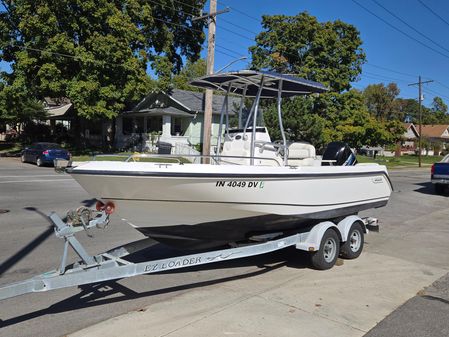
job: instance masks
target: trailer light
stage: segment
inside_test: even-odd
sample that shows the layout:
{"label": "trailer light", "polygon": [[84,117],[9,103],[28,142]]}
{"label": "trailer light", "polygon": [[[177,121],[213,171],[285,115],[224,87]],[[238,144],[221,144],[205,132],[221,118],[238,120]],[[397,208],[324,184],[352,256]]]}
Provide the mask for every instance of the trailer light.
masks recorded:
{"label": "trailer light", "polygon": [[115,206],[113,202],[107,202],[105,206],[104,205],[104,210],[106,214],[110,215],[111,214],[115,211]]}
{"label": "trailer light", "polygon": [[100,211],[104,210],[105,206],[106,205],[102,202],[98,200],[96,203],[96,210],[99,211]]}

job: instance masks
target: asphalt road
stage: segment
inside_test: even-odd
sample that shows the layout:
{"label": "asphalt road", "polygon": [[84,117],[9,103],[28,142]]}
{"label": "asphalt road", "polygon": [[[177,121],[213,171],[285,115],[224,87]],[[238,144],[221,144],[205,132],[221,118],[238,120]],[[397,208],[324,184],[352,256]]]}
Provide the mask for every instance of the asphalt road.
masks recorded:
{"label": "asphalt road", "polygon": [[[139,309],[199,287],[221,283],[231,279],[246,278],[270,271],[266,266],[284,266],[291,256],[291,251],[283,251],[272,254],[170,273],[135,277],[105,284],[64,289],[46,293],[30,294],[0,302],[0,336],[61,336],[121,314]],[[63,242],[55,237],[46,215],[53,211],[63,215],[68,209],[84,205],[91,206],[95,202],[69,176],[55,174],[52,168],[39,168],[30,164],[23,164],[14,159],[0,158],[0,285],[22,280],[57,267],[62,252]],[[370,211],[364,214],[381,218],[382,231],[377,234],[370,234],[367,238],[366,250],[442,268],[449,269],[449,256],[446,243],[449,236],[447,221],[448,197],[434,195],[427,170],[392,171],[391,177],[396,190],[389,205],[384,208]],[[78,236],[90,253],[95,254],[123,244],[143,238],[138,232],[116,220],[105,230],[94,231],[94,239],[82,234]],[[156,244],[147,254],[160,256],[170,252]],[[294,264],[294,268],[307,268],[307,259],[300,257]]]}

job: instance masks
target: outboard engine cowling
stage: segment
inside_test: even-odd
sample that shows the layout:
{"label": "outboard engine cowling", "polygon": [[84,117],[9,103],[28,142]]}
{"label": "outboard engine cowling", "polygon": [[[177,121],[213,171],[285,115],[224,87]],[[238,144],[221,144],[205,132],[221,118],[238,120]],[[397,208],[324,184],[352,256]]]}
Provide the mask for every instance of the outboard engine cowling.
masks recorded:
{"label": "outboard engine cowling", "polygon": [[[336,165],[339,166],[349,166],[357,164],[356,158],[353,152],[350,147],[346,143],[337,141],[338,142],[332,142],[328,144],[323,154],[322,159],[323,159],[322,166]],[[336,161],[334,162],[325,162],[327,161]]]}

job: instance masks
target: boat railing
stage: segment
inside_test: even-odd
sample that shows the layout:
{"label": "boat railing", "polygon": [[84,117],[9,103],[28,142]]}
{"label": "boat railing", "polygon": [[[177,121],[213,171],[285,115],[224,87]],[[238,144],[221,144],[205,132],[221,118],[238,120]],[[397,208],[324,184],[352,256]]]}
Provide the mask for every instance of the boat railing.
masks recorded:
{"label": "boat railing", "polygon": [[[233,162],[232,159],[252,159],[247,156],[234,156],[214,155],[192,154],[184,154],[181,156],[177,155],[165,154],[148,154],[140,153],[138,154],[134,154],[128,155],[125,160],[126,162],[135,161],[140,161],[140,159],[150,159],[171,160],[175,161],[179,164],[185,164],[187,159],[205,159],[213,165],[227,164],[242,165],[239,163]],[[253,157],[253,159],[258,160],[266,160],[274,162],[278,167],[281,164],[275,158],[265,157]]]}

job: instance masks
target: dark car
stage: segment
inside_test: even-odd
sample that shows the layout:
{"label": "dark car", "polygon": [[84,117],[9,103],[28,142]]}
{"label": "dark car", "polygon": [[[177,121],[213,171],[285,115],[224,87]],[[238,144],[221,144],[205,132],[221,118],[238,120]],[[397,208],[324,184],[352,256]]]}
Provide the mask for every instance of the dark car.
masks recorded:
{"label": "dark car", "polygon": [[21,158],[22,162],[29,162],[36,163],[37,166],[42,166],[46,164],[50,164],[53,165],[55,159],[63,159],[70,160],[70,153],[59,145],[55,143],[40,142],[38,143],[34,143],[29,147],[25,148],[22,152]]}
{"label": "dark car", "polygon": [[449,186],[449,153],[439,162],[433,164],[431,168],[431,181],[434,185],[435,191],[437,194],[441,194],[445,192],[445,191]]}

